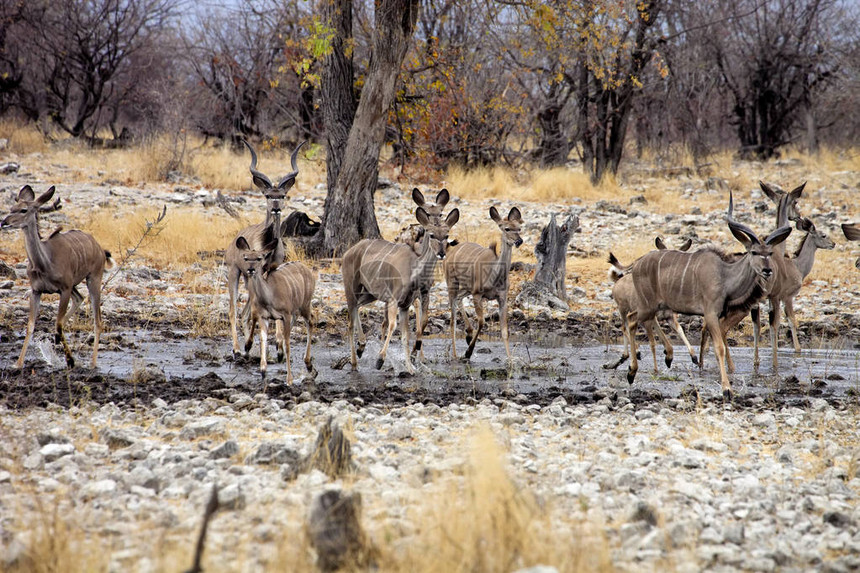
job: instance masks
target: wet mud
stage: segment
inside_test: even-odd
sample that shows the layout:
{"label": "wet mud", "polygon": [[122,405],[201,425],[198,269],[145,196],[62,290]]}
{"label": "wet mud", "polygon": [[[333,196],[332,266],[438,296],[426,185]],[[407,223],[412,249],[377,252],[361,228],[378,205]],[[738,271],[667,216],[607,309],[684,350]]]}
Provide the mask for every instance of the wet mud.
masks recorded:
{"label": "wet mud", "polygon": [[[564,323],[519,333],[512,341],[513,360],[508,362],[497,330],[480,340],[471,361],[449,359],[450,340],[437,334],[424,340],[424,358],[413,375],[405,373],[400,337],[394,337],[382,370],[374,368],[380,347],[376,331],[368,333],[368,345],[355,373],[348,363],[349,348],[340,333],[331,329],[316,336],[312,350],[318,375],[308,380],[302,360],[305,339],[302,329],[294,329],[292,344],[293,385],[286,385],[286,365],[275,362],[274,348],[270,345],[268,377],[264,382],[259,373],[259,350],[257,340],[249,358],[233,357],[229,337],[193,337],[179,325],[132,325],[129,321],[102,337],[98,368],[66,368],[61,353],[47,332],[47,324],[41,322],[23,370],[13,369],[22,339],[7,331],[0,338],[0,403],[15,411],[32,407],[100,405],[111,402],[124,407],[147,407],[158,399],[169,403],[189,399],[224,399],[238,393],[253,395],[263,392],[287,405],[310,400],[329,402],[340,400],[386,408],[420,402],[446,406],[453,403],[473,403],[487,398],[512,400],[524,404],[548,405],[561,396],[570,404],[625,400],[638,404],[682,399],[695,403],[722,402],[717,365],[712,353],[701,370],[692,363],[684,347],[674,347],[675,358],[670,369],[665,366],[662,348],[658,347],[657,373],[646,342],[641,347],[640,371],[633,385],[626,382],[627,362],[612,370],[604,367],[621,356],[621,345],[596,343],[597,321],[586,322],[576,333]],[[752,348],[743,345],[730,348],[738,370],[732,375],[735,407],[776,408],[788,405],[805,405],[816,397],[841,405],[860,402],[860,350],[843,338],[820,339],[797,354],[783,345],[779,353],[779,374],[772,373],[770,347],[761,350],[761,366],[753,369]],[[91,347],[85,332],[70,334],[79,364],[88,364]],[[459,353],[466,349],[462,339],[457,341]]]}

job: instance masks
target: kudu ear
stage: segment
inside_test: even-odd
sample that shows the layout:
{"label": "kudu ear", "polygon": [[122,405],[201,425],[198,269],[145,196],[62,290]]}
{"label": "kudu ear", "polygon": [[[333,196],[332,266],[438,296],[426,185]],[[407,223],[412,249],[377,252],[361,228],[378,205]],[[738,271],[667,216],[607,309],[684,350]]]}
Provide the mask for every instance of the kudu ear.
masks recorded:
{"label": "kudu ear", "polygon": [[495,206],[491,206],[489,210],[489,214],[492,220],[496,222],[496,223],[500,223],[502,219],[498,211]]}
{"label": "kudu ear", "polygon": [[33,190],[30,185],[25,185],[19,192],[17,198],[17,202],[29,202],[35,200],[35,194]]}
{"label": "kudu ear", "polygon": [[736,239],[743,244],[746,250],[749,251],[752,245],[760,242],[756,236],[748,234],[743,227],[731,219],[728,219],[728,225],[731,232]]}
{"label": "kudu ear", "polygon": [[419,206],[416,210],[416,213],[415,213],[417,221],[423,226],[426,226],[430,224],[429,215],[423,207]]}
{"label": "kudu ear", "polygon": [[774,185],[759,181],[760,187],[765,194],[772,202],[777,203],[779,202],[781,196],[784,192],[780,189]]}
{"label": "kudu ear", "polygon": [[807,182],[803,182],[803,183],[789,193],[790,196],[795,200],[796,200],[802,197],[802,194],[804,189]]}
{"label": "kudu ear", "polygon": [[425,206],[425,199],[423,193],[417,188],[413,188],[411,196],[414,203],[419,206]]}
{"label": "kudu ear", "polygon": [[522,222],[522,216],[520,210],[516,207],[512,207],[509,213],[507,218],[509,221]]}
{"label": "kudu ear", "polygon": [[772,233],[765,239],[764,243],[771,247],[781,243],[786,240],[792,231],[790,226],[786,225],[778,229]]}
{"label": "kudu ear", "polygon": [[242,251],[246,251],[251,250],[249,244],[244,236],[239,236],[235,242],[236,248]]}
{"label": "kudu ear", "polygon": [[691,238],[687,238],[685,242],[677,249],[681,251],[685,252],[689,250],[692,245],[692,241]]}
{"label": "kudu ear", "polygon": [[844,234],[847,240],[852,241],[856,241],[860,240],[860,224],[856,223],[846,223],[841,225]]}
{"label": "kudu ear", "polygon": [[667,250],[667,247],[661,237],[657,236],[655,239],[655,245],[658,250]]}
{"label": "kudu ear", "polygon": [[277,188],[285,193],[289,191],[295,184],[296,180],[297,173],[293,173],[284,177],[278,184]]}
{"label": "kudu ear", "polygon": [[803,231],[808,233],[812,231],[815,227],[811,220],[805,217],[802,217],[796,222],[795,226],[797,230]]}
{"label": "kudu ear", "polygon": [[446,218],[446,224],[449,229],[455,225],[459,220],[460,214],[459,209],[455,208],[450,212]]}
{"label": "kudu ear", "polygon": [[436,203],[441,209],[448,203],[450,199],[450,195],[447,189],[443,188],[444,189],[440,190],[436,197]]}
{"label": "kudu ear", "polygon": [[51,200],[55,192],[55,186],[51,186],[48,190],[39,197],[36,201],[38,205],[42,205],[46,203]]}

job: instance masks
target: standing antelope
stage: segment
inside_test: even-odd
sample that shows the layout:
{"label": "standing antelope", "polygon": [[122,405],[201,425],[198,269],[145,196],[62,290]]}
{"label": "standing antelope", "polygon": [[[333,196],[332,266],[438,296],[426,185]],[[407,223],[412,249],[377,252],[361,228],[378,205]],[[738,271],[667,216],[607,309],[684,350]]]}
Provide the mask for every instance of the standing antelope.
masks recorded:
{"label": "standing antelope", "polygon": [[[640,325],[654,318],[658,310],[667,309],[674,312],[702,316],[713,340],[720,370],[722,391],[725,398],[731,398],[731,386],[726,372],[724,339],[720,329],[720,317],[731,311],[741,309],[745,312],[762,297],[765,282],[773,273],[771,262],[774,246],[784,241],[792,231],[789,226],[777,229],[762,242],[752,230],[728,217],[727,222],[732,233],[745,247],[746,253],[735,262],[728,262],[714,248],[707,248],[691,253],[675,251],[653,251],[643,256],[632,265],[632,275],[637,294],[637,308],[628,315],[628,327],[632,333]],[[631,337],[630,365],[628,372],[628,382],[633,383],[638,368],[635,337]],[[731,214],[733,201],[730,193],[729,213]]]}
{"label": "standing antelope", "polygon": [[[283,245],[280,239],[281,222],[280,217],[288,192],[294,184],[298,174],[297,159],[298,152],[305,142],[301,142],[292,153],[291,162],[292,172],[285,175],[275,186],[266,175],[256,170],[257,156],[253,148],[248,142],[243,140],[251,154],[250,172],[254,183],[263,193],[266,199],[266,216],[263,222],[243,228],[226,249],[225,260],[228,268],[227,285],[229,300],[229,317],[233,346],[233,356],[237,356],[240,351],[236,323],[236,306],[240,276],[247,286],[248,276],[240,270],[243,255],[237,247],[236,240],[243,236],[252,250],[261,250],[264,245],[262,241],[266,228],[272,224],[278,235],[278,240],[275,248],[279,251],[279,262],[283,260]],[[242,312],[243,323],[246,327],[247,335],[247,321],[249,317],[249,307],[246,305]]]}
{"label": "standing antelope", "polygon": [[[847,223],[841,225],[844,234],[847,240],[852,241],[860,241],[860,223]],[[855,267],[860,269],[860,257],[855,262]]]}
{"label": "standing antelope", "polygon": [[[434,223],[422,206],[416,209],[416,218],[424,230],[419,242],[411,245],[393,243],[379,239],[364,239],[352,247],[344,254],[342,262],[342,273],[348,309],[348,336],[353,370],[357,370],[357,361],[363,352],[366,340],[360,321],[358,311],[360,307],[377,300],[386,302],[387,329],[383,345],[376,362],[376,368],[382,368],[390,340],[396,325],[394,314],[398,313],[407,373],[414,373],[408,346],[408,309],[435,267],[436,259],[445,257],[449,232],[459,219],[459,209],[453,209],[443,222]],[[416,347],[421,347],[421,306],[416,304]],[[356,330],[359,338],[357,351],[355,342]]]}
{"label": "standing antelope", "polygon": [[94,337],[91,367],[96,368],[101,325],[100,295],[104,269],[114,266],[110,253],[102,248],[92,236],[79,230],[64,232],[56,231],[43,241],[40,236],[37,216],[40,208],[53,197],[56,188],[52,186],[37,199],[31,187],[26,184],[20,191],[10,213],[0,223],[0,228],[19,228],[23,230],[28,258],[27,272],[31,285],[29,318],[24,343],[15,367],[19,369],[23,367],[26,351],[33,334],[40,306],[41,295],[58,293],[60,297],[56,323],[55,343],[61,343],[68,367],[74,367],[75,362],[63,331],[69,302],[73,302],[70,314],[75,313],[84,298],[76,287],[85,279],[92,304],[94,328]]}
{"label": "standing antelope", "polygon": [[[770,304],[769,321],[771,338],[773,371],[778,372],[778,335],[780,302],[795,296],[800,287],[803,278],[797,268],[785,254],[785,243],[774,246],[772,262],[774,272],[765,285],[762,298],[767,298]],[[797,201],[801,198],[806,182],[787,193],[776,186],[760,181],[761,190],[777,205],[776,220],[776,230],[785,226],[791,221],[799,222],[802,217],[797,208]],[[759,303],[751,305],[749,312],[753,325],[754,345],[754,367],[757,371],[759,363],[760,315]],[[743,320],[747,313],[742,310],[736,310],[721,317],[721,331],[724,343],[728,332]],[[700,349],[699,367],[703,367],[709,339],[707,330],[703,327]],[[797,326],[792,307],[790,316],[786,305],[786,315],[793,326],[792,335],[796,351],[801,351],[796,333]],[[726,360],[729,373],[733,373],[735,369],[728,346],[726,346]],[[743,254],[728,255],[731,258],[740,258]],[[729,217],[733,217],[730,208]]]}
{"label": "standing antelope", "polygon": [[[511,358],[508,336],[507,315],[507,301],[509,282],[509,273],[513,247],[519,247],[523,242],[520,233],[522,217],[518,207],[512,207],[506,218],[502,218],[495,207],[490,207],[489,214],[501,232],[501,252],[497,253],[495,244],[489,248],[470,242],[457,244],[451,247],[443,265],[447,284],[451,321],[452,358],[456,359],[456,309],[459,308],[464,320],[468,347],[464,356],[468,361],[472,354],[479,335],[484,325],[483,300],[497,300],[499,304],[501,335],[504,342],[507,358]],[[464,309],[462,299],[467,295],[472,295],[476,314],[477,329],[473,329]]]}
{"label": "standing antelope", "polygon": [[[451,198],[447,188],[439,191],[433,203],[426,201],[422,192],[417,188],[413,188],[411,197],[417,206],[423,208],[431,222],[436,226],[442,222],[442,211]],[[418,286],[417,296],[420,300],[421,310],[420,316],[421,324],[415,327],[420,330],[422,337],[429,320],[429,305],[430,301],[429,292],[435,281],[435,259],[432,266],[421,278],[421,282]],[[422,226],[412,223],[395,238],[395,242],[411,245],[419,243],[423,235]],[[421,339],[417,338],[412,350],[413,355],[419,354],[422,362],[424,358]],[[383,327],[387,328],[387,307]]]}
{"label": "standing antelope", "polygon": [[[612,289],[612,295],[617,305],[622,322],[621,328],[625,346],[623,355],[615,362],[604,365],[604,369],[615,369],[629,358],[629,339],[632,334],[628,331],[627,316],[636,306],[636,293],[632,278],[625,268],[611,252],[608,259],[611,265],[609,277],[615,282]],[[656,319],[644,325],[654,360],[654,371],[657,372],[656,347],[652,327],[656,328],[657,333],[664,347],[665,362],[667,367],[671,367],[674,348]],[[692,347],[674,313],[668,312],[669,319],[673,328],[687,348],[693,363],[697,364],[698,360]],[[655,237],[655,245],[660,250],[669,250],[660,237]],[[693,243],[688,239],[679,247],[679,251],[686,252]]]}
{"label": "standing antelope", "polygon": [[[252,345],[255,327],[258,322],[260,327],[260,372],[265,381],[267,373],[267,341],[268,323],[270,319],[282,322],[281,333],[276,335],[279,358],[284,357],[287,365],[287,384],[291,384],[293,379],[291,370],[290,337],[293,318],[300,313],[307,325],[307,341],[304,361],[311,378],[316,376],[310,351],[313,329],[312,308],[311,303],[316,281],[315,273],[301,262],[280,263],[276,248],[271,243],[264,245],[264,249],[254,251],[245,236],[239,236],[234,243],[242,258],[239,265],[243,275],[248,277],[250,324],[244,347],[246,356]],[[269,225],[266,235],[276,241],[275,225]]]}

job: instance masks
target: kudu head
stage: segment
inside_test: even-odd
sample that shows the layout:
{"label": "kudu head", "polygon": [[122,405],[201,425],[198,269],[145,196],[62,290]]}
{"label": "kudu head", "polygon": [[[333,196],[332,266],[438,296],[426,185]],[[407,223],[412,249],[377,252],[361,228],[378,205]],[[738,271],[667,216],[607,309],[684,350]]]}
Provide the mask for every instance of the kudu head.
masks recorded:
{"label": "kudu head", "polygon": [[251,278],[258,274],[263,277],[283,262],[283,253],[278,251],[282,244],[276,235],[274,224],[270,224],[264,231],[263,242],[264,247],[260,250],[253,250],[245,237],[240,235],[235,242],[236,247],[243,256],[238,266],[241,272]]}
{"label": "kudu head", "polygon": [[[824,232],[817,230],[815,226],[809,218],[801,217],[796,223],[797,230],[807,233],[803,240],[804,241],[812,241],[812,244],[818,249],[831,249],[835,248],[835,244]],[[798,252],[802,249],[803,243],[801,245],[798,249]]]}
{"label": "kudu head", "polygon": [[446,206],[450,199],[450,195],[447,189],[443,189],[438,192],[434,203],[427,202],[422,192],[417,188],[413,188],[412,193],[412,198],[417,206],[423,208],[426,214],[433,220],[440,221],[444,207]]}
{"label": "kudu head", "polygon": [[749,262],[750,266],[760,278],[766,281],[774,274],[771,264],[771,257],[773,253],[773,247],[783,242],[791,232],[791,227],[787,225],[779,228],[766,237],[764,241],[760,240],[752,229],[747,226],[736,221],[732,218],[733,212],[733,198],[730,191],[730,199],[727,217],[728,226],[734,237],[745,246],[746,252],[744,256]]}
{"label": "kudu head", "polygon": [[797,201],[801,198],[806,182],[804,182],[789,193],[786,192],[776,185],[759,181],[760,187],[767,197],[776,205],[780,205],[782,197],[787,195],[785,206],[787,219],[796,222],[800,220],[802,216],[797,207]]}
{"label": "kudu head", "polygon": [[512,247],[519,247],[523,242],[520,234],[520,230],[522,223],[522,217],[518,207],[512,207],[509,212],[506,218],[502,218],[497,209],[493,206],[489,211],[490,216],[502,232],[502,238],[505,244]]}
{"label": "kudu head", "polygon": [[452,227],[458,222],[460,213],[456,208],[451,211],[443,221],[440,216],[434,218],[426,211],[424,207],[420,206],[416,209],[416,219],[421,226],[418,232],[419,237],[415,242],[416,248],[428,239],[430,248],[436,255],[438,259],[444,259],[448,245],[448,235]]}
{"label": "kudu head", "polygon": [[243,140],[251,154],[250,170],[254,184],[263,192],[267,202],[267,221],[273,218],[279,222],[280,214],[283,210],[287,193],[295,183],[298,174],[297,157],[298,152],[306,142],[300,142],[291,155],[291,163],[292,171],[283,177],[276,185],[264,174],[256,169],[257,163],[257,156],[255,150],[248,141]]}
{"label": "kudu head", "polygon": [[0,222],[0,228],[22,228],[37,222],[37,217],[39,212],[48,212],[60,209],[59,199],[51,206],[46,207],[45,204],[49,202],[55,193],[55,187],[52,186],[44,193],[40,197],[36,198],[33,190],[29,185],[25,185],[19,192],[15,203],[12,207],[9,214]]}

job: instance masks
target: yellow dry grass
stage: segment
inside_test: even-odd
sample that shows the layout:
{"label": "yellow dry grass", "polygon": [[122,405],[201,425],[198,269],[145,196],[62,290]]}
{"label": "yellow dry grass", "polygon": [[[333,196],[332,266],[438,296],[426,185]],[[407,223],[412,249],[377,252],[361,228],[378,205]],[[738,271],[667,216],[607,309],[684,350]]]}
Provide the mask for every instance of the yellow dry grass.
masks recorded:
{"label": "yellow dry grass", "polygon": [[0,138],[9,139],[8,151],[17,154],[43,153],[49,150],[49,143],[41,132],[39,132],[33,124],[24,123],[18,120],[10,118],[2,118],[0,121]]}

